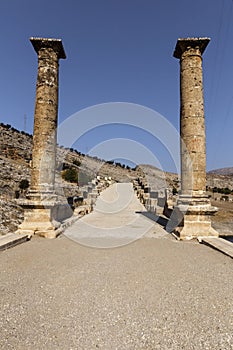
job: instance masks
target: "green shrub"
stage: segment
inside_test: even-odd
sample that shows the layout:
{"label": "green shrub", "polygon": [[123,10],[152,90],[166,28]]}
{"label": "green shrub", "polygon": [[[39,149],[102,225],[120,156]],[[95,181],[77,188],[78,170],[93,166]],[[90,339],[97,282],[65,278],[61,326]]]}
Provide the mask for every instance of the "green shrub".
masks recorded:
{"label": "green shrub", "polygon": [[22,179],[24,180],[21,180],[19,184],[19,188],[22,190],[26,190],[29,186],[29,181],[26,179]]}
{"label": "green shrub", "polygon": [[78,173],[76,169],[72,168],[67,168],[69,169],[64,170],[62,174],[63,179],[66,181],[73,183],[78,183]]}
{"label": "green shrub", "polygon": [[178,192],[176,188],[174,186],[172,191],[173,195],[176,195]]}
{"label": "green shrub", "polygon": [[73,159],[73,164],[79,167],[81,164],[81,162],[79,160],[75,159],[74,161]]}

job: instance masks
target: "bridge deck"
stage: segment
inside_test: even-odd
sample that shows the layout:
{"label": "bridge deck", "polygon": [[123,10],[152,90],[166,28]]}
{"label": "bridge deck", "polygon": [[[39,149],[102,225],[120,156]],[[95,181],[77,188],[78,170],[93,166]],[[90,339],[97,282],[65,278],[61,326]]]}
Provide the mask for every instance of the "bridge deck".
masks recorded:
{"label": "bridge deck", "polygon": [[[156,232],[156,234],[161,236],[169,234],[165,230],[154,221],[148,218],[144,206],[140,203],[133,190],[132,184],[128,183],[118,183],[111,186],[107,189],[103,191],[97,200],[96,205],[92,213],[82,218],[65,230],[64,234],[68,237],[79,243],[90,246],[104,248],[123,245],[134,241],[142,237],[147,237]],[[156,220],[157,216],[154,216],[154,220]]]}
{"label": "bridge deck", "polygon": [[233,259],[196,242],[178,242],[170,235],[154,238],[144,238],[118,248],[110,249],[95,249],[78,244],[63,235],[53,241],[35,237],[26,244],[20,245],[0,253],[0,272],[1,288],[0,349],[44,349],[49,350],[78,349],[82,350],[93,349],[170,349],[174,350],[187,349],[197,350],[202,349],[232,349],[233,339],[232,325],[233,321],[232,296],[233,276]]}

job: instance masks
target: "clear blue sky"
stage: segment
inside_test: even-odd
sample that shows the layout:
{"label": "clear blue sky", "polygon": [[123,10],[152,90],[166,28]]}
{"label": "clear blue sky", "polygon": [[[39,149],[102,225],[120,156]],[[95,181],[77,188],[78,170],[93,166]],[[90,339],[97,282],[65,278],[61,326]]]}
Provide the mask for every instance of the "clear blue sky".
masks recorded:
{"label": "clear blue sky", "polygon": [[[35,87],[37,71],[37,56],[29,40],[30,36],[62,38],[68,59],[60,61],[59,123],[78,111],[96,104],[111,102],[126,102],[139,104],[156,110],[179,130],[179,61],[173,57],[173,51],[178,37],[210,37],[211,41],[203,56],[205,108],[207,139],[207,170],[233,165],[233,139],[232,135],[233,125],[233,0],[227,0],[97,0],[68,0],[64,1],[50,0],[1,0],[0,7],[1,56],[0,61],[0,121],[10,124],[23,131],[25,113],[27,118],[27,131],[32,133],[35,96]],[[111,137],[129,137],[143,143],[154,152],[165,170],[175,171],[170,158],[163,153],[157,144],[153,147],[153,141],[149,136],[121,125],[117,127],[100,127],[86,134],[78,144],[81,151],[86,152],[97,142],[103,141]]]}

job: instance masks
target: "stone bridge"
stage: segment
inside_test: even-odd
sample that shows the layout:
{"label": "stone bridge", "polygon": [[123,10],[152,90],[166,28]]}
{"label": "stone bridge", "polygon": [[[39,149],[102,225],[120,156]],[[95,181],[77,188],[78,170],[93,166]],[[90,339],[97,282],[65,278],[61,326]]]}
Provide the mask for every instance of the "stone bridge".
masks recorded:
{"label": "stone bridge", "polygon": [[[206,195],[206,164],[205,131],[202,73],[202,55],[209,42],[210,38],[188,38],[178,39],[173,56],[180,60],[180,97],[181,111],[180,115],[181,173],[181,191],[177,205],[174,209],[172,214],[177,227],[172,228],[180,239],[189,239],[204,236],[218,236],[218,233],[211,226],[210,216],[216,212],[216,208],[212,207]],[[24,207],[24,221],[20,226],[17,232],[32,235],[36,234],[49,238],[55,238],[61,230],[61,224],[71,213],[65,197],[56,191],[54,186],[56,154],[58,97],[58,75],[59,59],[65,59],[66,55],[60,39],[31,38],[31,42],[38,56],[38,70],[35,107],[31,179],[31,185],[27,200],[20,204]],[[148,210],[157,214],[171,215],[171,211],[168,207],[166,199],[167,195],[166,190],[159,194],[150,190],[149,185],[140,180],[133,183],[138,196]],[[91,195],[88,188],[85,194],[94,200],[99,188],[93,189]]]}

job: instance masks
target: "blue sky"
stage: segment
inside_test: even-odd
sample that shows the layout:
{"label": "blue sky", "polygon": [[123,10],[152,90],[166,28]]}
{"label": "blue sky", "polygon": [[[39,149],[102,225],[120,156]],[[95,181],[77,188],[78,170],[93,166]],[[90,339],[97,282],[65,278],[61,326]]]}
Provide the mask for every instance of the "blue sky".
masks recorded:
{"label": "blue sky", "polygon": [[[165,118],[178,130],[179,126],[179,61],[173,57],[173,51],[178,37],[210,37],[211,41],[203,56],[205,107],[207,142],[207,170],[233,165],[232,152],[233,140],[232,136],[233,122],[233,0],[227,0],[104,0],[68,0],[64,1],[46,0],[1,0],[0,5],[1,56],[0,93],[1,98],[0,111],[0,121],[11,125],[21,130],[24,130],[24,115],[26,115],[26,131],[32,133],[35,96],[35,89],[37,70],[37,56],[29,40],[30,36],[62,38],[67,56],[67,60],[60,60],[59,124],[80,110],[97,104],[113,102],[121,102],[134,103],[155,110]],[[77,148],[84,153],[99,143],[110,138],[130,138],[142,144],[155,154],[164,170],[176,171],[171,158],[151,135],[130,126],[116,124],[97,128],[86,133],[76,143]]]}

